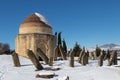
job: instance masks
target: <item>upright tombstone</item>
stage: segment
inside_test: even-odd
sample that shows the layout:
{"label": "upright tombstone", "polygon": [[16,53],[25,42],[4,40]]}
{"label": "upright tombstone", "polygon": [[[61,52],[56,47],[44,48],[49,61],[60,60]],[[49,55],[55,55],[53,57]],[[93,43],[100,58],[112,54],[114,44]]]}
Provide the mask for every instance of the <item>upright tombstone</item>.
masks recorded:
{"label": "upright tombstone", "polygon": [[74,51],[71,51],[69,57],[70,55],[70,67],[74,67]]}
{"label": "upright tombstone", "polygon": [[39,61],[34,54],[32,50],[27,49],[26,53],[29,58],[32,62],[36,68],[36,70],[42,70],[43,68],[41,64],[40,65]]}
{"label": "upright tombstone", "polygon": [[110,60],[110,51],[108,50],[104,57],[104,61],[105,60],[107,59],[108,63],[109,66]]}
{"label": "upright tombstone", "polygon": [[82,52],[81,60],[79,61],[82,65],[86,66],[84,65],[88,64],[88,60],[89,52],[84,52],[83,54]]}
{"label": "upright tombstone", "polygon": [[81,63],[82,56],[85,54],[85,49],[83,49],[80,53],[79,55],[78,62]]}
{"label": "upright tombstone", "polygon": [[61,45],[59,45],[59,49],[61,54],[61,56],[63,60],[67,60],[66,56]]}
{"label": "upright tombstone", "polygon": [[103,64],[104,56],[102,52],[101,53],[99,56],[98,64],[99,66],[103,66]]}
{"label": "upright tombstone", "polygon": [[48,62],[49,66],[52,66],[53,64],[53,57],[51,57],[50,56],[49,63]]}
{"label": "upright tombstone", "polygon": [[58,52],[58,47],[56,46],[54,50],[53,61],[56,61],[57,60]]}
{"label": "upright tombstone", "polygon": [[48,58],[43,51],[39,48],[37,50],[38,57],[39,55],[41,57],[44,62],[45,60],[46,65],[47,64],[49,63],[49,59]]}
{"label": "upright tombstone", "polygon": [[[48,56],[49,60],[49,64],[48,62],[49,66],[51,66],[53,65],[53,58],[54,54],[52,53],[54,53],[53,42],[52,44],[53,39],[49,38],[49,39],[48,43],[50,47],[48,49],[49,58]],[[47,57],[47,56],[46,55],[46,57]]]}
{"label": "upright tombstone", "polygon": [[14,64],[15,67],[20,67],[21,66],[20,63],[18,55],[16,52],[13,52],[12,55],[12,57]]}
{"label": "upright tombstone", "polygon": [[81,59],[81,63],[84,67],[87,63],[86,56],[87,56],[86,53],[84,53]]}
{"label": "upright tombstone", "polygon": [[89,58],[89,52],[87,50],[86,54],[86,58],[85,56],[86,60],[86,64],[89,64],[88,56]]}
{"label": "upright tombstone", "polygon": [[105,55],[108,53],[106,51],[102,50],[103,58],[105,58]]}
{"label": "upright tombstone", "polygon": [[108,66],[111,66],[112,64],[117,65],[117,52],[115,51],[113,51],[110,58],[110,63],[109,61]]}
{"label": "upright tombstone", "polygon": [[117,62],[117,51],[115,51],[114,54],[115,58],[114,56],[114,65],[115,65],[119,64]]}

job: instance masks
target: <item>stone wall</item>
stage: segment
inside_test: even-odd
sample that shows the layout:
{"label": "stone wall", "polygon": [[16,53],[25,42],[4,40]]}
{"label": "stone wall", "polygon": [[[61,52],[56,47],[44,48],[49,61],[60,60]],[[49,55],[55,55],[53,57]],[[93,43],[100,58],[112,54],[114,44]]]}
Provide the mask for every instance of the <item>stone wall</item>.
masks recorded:
{"label": "stone wall", "polygon": [[16,38],[16,50],[15,48],[16,53],[17,53],[21,56],[27,57],[26,52],[27,48],[28,49],[32,50],[35,54],[36,56],[37,50],[36,52],[37,48],[41,48],[42,50],[49,58],[53,56],[54,49],[56,45],[56,41],[54,40],[56,40],[54,35],[46,34],[39,34],[35,33],[33,34],[19,34]]}

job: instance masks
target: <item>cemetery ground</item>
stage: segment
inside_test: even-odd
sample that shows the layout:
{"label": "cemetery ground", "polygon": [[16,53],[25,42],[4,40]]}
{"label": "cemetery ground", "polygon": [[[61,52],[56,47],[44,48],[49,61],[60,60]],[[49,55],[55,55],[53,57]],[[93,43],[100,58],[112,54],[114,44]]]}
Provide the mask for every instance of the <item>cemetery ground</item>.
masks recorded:
{"label": "cemetery ground", "polygon": [[[44,61],[40,61],[41,65],[45,68],[43,70],[35,71],[35,67],[31,61],[29,59],[19,56],[20,64],[21,62],[21,67],[14,67],[13,60],[12,61],[12,56],[10,55],[0,55],[0,80],[65,80],[67,79],[63,79],[67,76],[69,76],[69,80],[120,80],[120,61],[118,61],[118,65],[107,66],[107,63],[109,62],[105,61],[103,62],[103,66],[98,66],[98,60],[89,60],[89,64],[88,64],[85,66],[82,65],[76,61],[74,63],[74,67],[70,67],[69,64],[69,59],[67,60],[63,60],[55,61],[53,62],[53,66],[51,66],[45,65]],[[36,75],[38,74],[52,74],[54,75],[53,78],[37,78]],[[59,70],[53,70],[51,69],[56,69],[54,68],[59,68]]]}

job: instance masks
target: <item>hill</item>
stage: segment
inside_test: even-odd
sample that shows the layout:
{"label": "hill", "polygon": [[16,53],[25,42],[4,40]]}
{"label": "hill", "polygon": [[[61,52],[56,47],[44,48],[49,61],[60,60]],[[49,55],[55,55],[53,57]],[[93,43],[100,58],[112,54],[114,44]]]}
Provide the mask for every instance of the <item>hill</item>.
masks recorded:
{"label": "hill", "polygon": [[[109,50],[120,50],[120,45],[111,43],[109,44],[104,44],[99,46],[101,49],[106,51]],[[97,47],[92,47],[87,50],[91,51],[95,51],[95,48]]]}

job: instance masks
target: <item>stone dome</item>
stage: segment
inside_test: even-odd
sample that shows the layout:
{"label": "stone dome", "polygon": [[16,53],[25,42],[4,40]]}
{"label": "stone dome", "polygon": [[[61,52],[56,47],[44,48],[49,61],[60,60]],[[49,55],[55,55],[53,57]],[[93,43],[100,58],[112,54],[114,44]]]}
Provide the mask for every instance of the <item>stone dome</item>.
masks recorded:
{"label": "stone dome", "polygon": [[27,17],[21,25],[20,24],[19,34],[25,34],[34,33],[47,34],[52,34],[52,28],[51,27],[46,20],[42,15],[38,13],[35,13]]}

